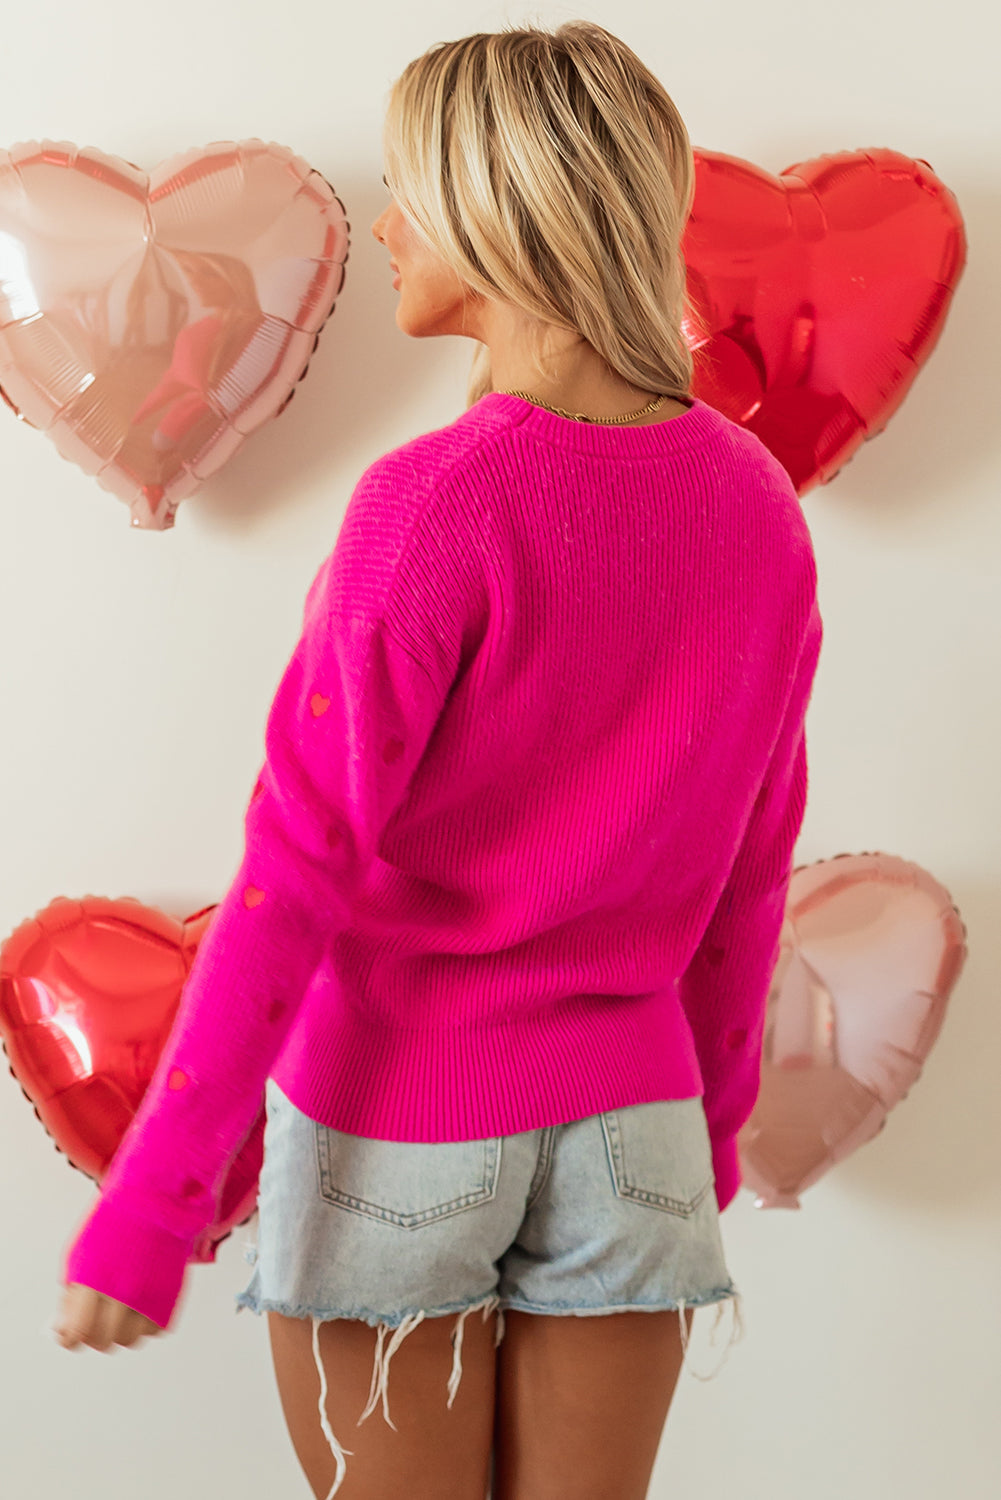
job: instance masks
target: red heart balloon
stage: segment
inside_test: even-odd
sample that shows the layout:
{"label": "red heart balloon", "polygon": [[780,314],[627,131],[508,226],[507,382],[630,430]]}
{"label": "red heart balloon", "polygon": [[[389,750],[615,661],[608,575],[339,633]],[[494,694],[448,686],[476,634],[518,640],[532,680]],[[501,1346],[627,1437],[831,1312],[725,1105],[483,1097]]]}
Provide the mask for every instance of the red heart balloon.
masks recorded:
{"label": "red heart balloon", "polygon": [[956,200],[924,162],[879,148],[826,155],[788,167],[778,177],[734,156],[696,151],[696,188],[683,242],[693,319],[685,325],[686,340],[695,354],[694,393],[755,433],[787,469],[799,494],[833,477],[865,440],[879,432],[899,406],[938,338],[966,257],[965,233]]}
{"label": "red heart balloon", "polygon": [[[0,1036],[13,1073],[56,1145],[76,1168],[101,1182],[149,1084],[169,1034],[189,970],[215,907],[207,907],[181,922],[130,897],[117,899],[89,896],[78,901],[60,897],[15,930],[0,946]],[[217,1244],[253,1214],[262,1162],[266,1111],[262,1112],[224,1179],[217,1219],[195,1249],[193,1260],[214,1261]]]}
{"label": "red heart balloon", "polygon": [[791,877],[777,963],[766,1008],[760,1091],[754,1110],[737,1139],[744,1183],[759,1193],[758,1207],[799,1207],[798,1194],[884,1127],[888,1112],[909,1093],[940,1030],[948,999],[966,960],[966,929],[946,890],[921,867],[895,856],[866,853],[840,856],[796,869]]}
{"label": "red heart balloon", "polygon": [[172,526],[177,505],[232,456],[248,435],[285,407],[304,373],[343,282],[350,238],[343,205],[323,177],[284,146],[252,139],[194,149],[163,161],[149,174],[126,160],[67,142],[29,141],[0,152],[0,382],[0,393],[21,419],[44,430],[62,454],[131,506],[133,525],[159,530]]}

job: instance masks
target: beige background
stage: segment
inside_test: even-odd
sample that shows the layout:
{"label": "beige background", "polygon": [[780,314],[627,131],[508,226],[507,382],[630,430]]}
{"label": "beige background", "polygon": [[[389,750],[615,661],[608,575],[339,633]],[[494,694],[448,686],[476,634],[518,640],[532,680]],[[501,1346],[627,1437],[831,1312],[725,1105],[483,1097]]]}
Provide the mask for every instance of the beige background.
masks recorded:
{"label": "beige background", "polygon": [[[4,16],[0,145],[43,136],[95,145],[145,165],[193,145],[254,135],[291,145],[325,175],[346,204],[354,235],[345,288],[296,400],[181,509],[173,533],[131,530],[126,507],[0,410],[0,934],[60,895],[130,895],[184,914],[221,898],[239,860],[243,811],[262,752],[266,710],[297,633],[306,586],[334,542],[354,482],[380,453],[459,415],[472,344],[409,340],[396,329],[388,257],[368,231],[383,206],[381,127],[386,90],[405,63],[436,41],[523,20],[592,17],[616,31],[655,69],[681,108],[695,145],[748,158],[773,171],[822,152],[883,144],[928,161],[957,195],[967,221],[971,257],[942,340],[899,413],[830,485],[803,500],[816,543],[826,641],[809,717],[811,796],[796,861],[881,849],[920,862],[949,888],[969,927],[971,957],[925,1074],[876,1139],[808,1192],[800,1212],[758,1211],[744,1189],[722,1219],[729,1264],[746,1300],[747,1335],[708,1384],[683,1373],[658,1458],[651,1499],[875,1500],[888,1494],[984,1500],[998,1492],[1001,1193],[997,1190],[1000,738],[998,270],[1001,229],[996,10],[973,0],[908,4],[629,0],[572,7],[380,0],[380,4],[179,0],[146,9],[109,0],[74,8],[39,0]],[[55,1149],[6,1070],[0,1080],[0,1489],[33,1500],[166,1500],[181,1494],[267,1500],[306,1493],[281,1419],[263,1320],[234,1315],[232,1296],[249,1278],[238,1230],[214,1267],[195,1267],[176,1333],[130,1351],[65,1353],[45,1334],[55,1310],[62,1250],[95,1190]],[[707,1372],[719,1359],[709,1311],[696,1317],[692,1362]]]}

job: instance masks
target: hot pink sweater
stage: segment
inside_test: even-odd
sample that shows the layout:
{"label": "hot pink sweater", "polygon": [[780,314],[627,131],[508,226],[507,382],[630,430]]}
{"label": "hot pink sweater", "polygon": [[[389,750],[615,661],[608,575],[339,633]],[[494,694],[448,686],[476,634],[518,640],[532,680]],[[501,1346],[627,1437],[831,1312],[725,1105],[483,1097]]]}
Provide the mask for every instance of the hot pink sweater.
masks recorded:
{"label": "hot pink sweater", "polygon": [[680,416],[647,427],[588,426],[494,391],[447,425],[388,452],[360,477],[336,540],[307,594],[303,628],[268,714],[264,764],[246,812],[243,859],[202,940],[159,1068],[65,1259],[64,1278],[100,1290],[168,1326],[195,1246],[213,1220],[220,1181],[260,1114],[269,1074],[306,1115],[345,1132],[418,1143],[512,1134],[646,1101],[703,1095],[721,1210],[740,1184],[735,1138],[757,1099],[765,1006],[808,789],[804,721],[822,637],[811,536],[790,478],[759,440],[698,399]]}

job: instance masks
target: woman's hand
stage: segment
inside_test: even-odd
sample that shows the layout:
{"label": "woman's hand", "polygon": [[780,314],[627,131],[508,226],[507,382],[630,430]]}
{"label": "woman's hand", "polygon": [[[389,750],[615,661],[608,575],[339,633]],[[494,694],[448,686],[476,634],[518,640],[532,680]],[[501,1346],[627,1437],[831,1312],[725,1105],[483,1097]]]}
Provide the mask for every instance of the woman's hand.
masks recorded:
{"label": "woman's hand", "polygon": [[108,1352],[114,1344],[132,1348],[145,1336],[153,1337],[166,1331],[144,1315],[120,1302],[89,1287],[72,1282],[65,1290],[54,1328],[56,1337],[64,1348],[73,1349],[81,1343],[102,1352]]}

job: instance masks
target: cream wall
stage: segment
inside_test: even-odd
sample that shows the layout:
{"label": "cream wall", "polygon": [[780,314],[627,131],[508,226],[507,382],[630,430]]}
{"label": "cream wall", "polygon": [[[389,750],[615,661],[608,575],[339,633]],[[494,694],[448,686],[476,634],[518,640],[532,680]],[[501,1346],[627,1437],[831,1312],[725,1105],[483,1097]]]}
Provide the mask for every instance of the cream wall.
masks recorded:
{"label": "cream wall", "polygon": [[[801,1212],[757,1211],[746,1189],[722,1218],[730,1268],[745,1296],[747,1331],[714,1381],[682,1377],[658,1456],[652,1500],[835,1500],[999,1494],[1001,1199],[997,1166],[999,1034],[999,573],[998,272],[1001,229],[996,10],[985,3],[688,3],[647,0],[534,9],[448,0],[213,5],[185,0],[148,9],[105,0],[74,8],[41,1],[7,10],[3,33],[0,145],[43,136],[95,145],[143,164],[211,140],[257,136],[290,144],[334,184],[354,229],[345,290],[295,402],[182,507],[171,534],[132,530],[126,507],[57,455],[50,443],[0,412],[0,935],[60,895],[130,895],[182,914],[220,899],[239,859],[243,809],[260,759],[265,711],[296,637],[305,588],[334,541],[355,479],[380,453],[459,414],[472,346],[459,340],[410,341],[397,330],[386,254],[368,231],[384,204],[380,134],[385,91],[408,60],[436,41],[513,22],[591,17],[619,33],[656,70],[679,105],[696,146],[746,157],[773,171],[818,153],[882,144],[927,160],[957,195],[968,224],[970,260],[940,344],[891,426],[803,506],[816,540],[826,641],[809,717],[811,796],[796,861],[881,849],[921,863],[949,888],[969,927],[970,959],[924,1076],[878,1138],[805,1194]],[[7,1072],[0,1081],[0,1491],[33,1500],[167,1500],[181,1494],[267,1500],[306,1493],[280,1415],[263,1320],[234,1316],[232,1296],[249,1278],[237,1230],[213,1267],[195,1268],[175,1333],[113,1355],[62,1351],[46,1333],[55,1311],[61,1254],[95,1189],[55,1148]],[[707,1311],[696,1318],[692,1360],[704,1372],[717,1362]]]}

